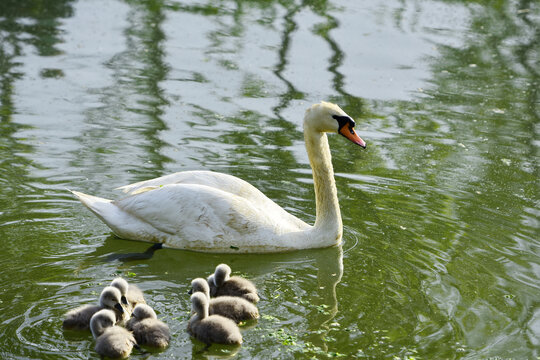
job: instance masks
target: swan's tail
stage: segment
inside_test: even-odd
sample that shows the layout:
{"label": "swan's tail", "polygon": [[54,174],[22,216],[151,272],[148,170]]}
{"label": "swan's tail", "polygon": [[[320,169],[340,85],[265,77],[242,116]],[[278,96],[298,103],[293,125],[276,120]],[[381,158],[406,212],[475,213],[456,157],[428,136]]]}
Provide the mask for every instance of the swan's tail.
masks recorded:
{"label": "swan's tail", "polygon": [[116,203],[111,200],[85,194],[80,192],[69,190],[72,193],[92,212],[108,226],[118,237],[126,239],[141,240],[155,242],[161,242],[162,238],[149,239],[147,234],[156,234],[158,231],[149,224],[131,215],[127,212],[118,207]]}
{"label": "swan's tail", "polygon": [[102,198],[86,194],[76,191],[68,190],[72,193],[89,209],[94,213],[101,218],[108,209],[110,209],[112,200]]}
{"label": "swan's tail", "polygon": [[127,214],[123,213],[111,200],[90,195],[75,191],[69,190],[72,193],[92,212],[101,220],[118,236],[122,238],[127,238],[121,228],[121,224],[128,224],[131,222],[126,219]]}
{"label": "swan's tail", "polygon": [[122,234],[121,224],[130,222],[125,219],[128,214],[123,213],[111,200],[90,195],[75,191],[69,190],[72,193],[92,212],[108,226],[117,236],[125,238]]}

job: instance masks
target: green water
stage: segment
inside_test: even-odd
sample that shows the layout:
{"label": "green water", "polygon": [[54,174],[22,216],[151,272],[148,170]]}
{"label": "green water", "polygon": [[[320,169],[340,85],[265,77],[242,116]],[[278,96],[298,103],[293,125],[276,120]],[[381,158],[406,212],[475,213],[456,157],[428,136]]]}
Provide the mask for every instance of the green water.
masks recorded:
{"label": "green water", "polygon": [[[141,287],[160,318],[169,324],[173,335],[170,347],[161,353],[131,355],[135,359],[169,359],[235,357],[246,359],[362,358],[373,359],[536,359],[540,356],[540,191],[538,162],[540,139],[540,6],[536,1],[212,1],[202,2],[86,0],[1,0],[0,5],[0,299],[0,358],[5,359],[96,359],[91,334],[62,331],[62,313],[75,306],[94,302],[103,285],[120,273]],[[304,150],[301,122],[305,108],[321,99],[335,102],[357,120],[358,133],[369,144],[365,152],[337,135],[330,138],[344,228],[342,247],[271,255],[209,254],[163,249],[147,260],[122,261],[111,259],[118,254],[144,251],[149,244],[116,239],[105,226],[67,192],[67,188],[110,198],[117,196],[114,187],[183,170],[204,169],[229,173],[251,182],[288,211],[309,222],[314,222],[314,195],[309,164]],[[218,262],[229,262],[234,272],[251,278],[261,291],[261,320],[243,331],[244,344],[239,348],[213,346],[208,350],[185,333],[189,310],[188,286],[192,278],[208,275]]]}

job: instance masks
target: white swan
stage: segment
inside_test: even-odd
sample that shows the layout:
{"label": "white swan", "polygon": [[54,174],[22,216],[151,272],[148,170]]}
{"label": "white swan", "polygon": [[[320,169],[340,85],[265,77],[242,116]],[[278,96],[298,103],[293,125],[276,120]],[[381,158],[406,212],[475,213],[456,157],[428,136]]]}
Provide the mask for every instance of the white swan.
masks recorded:
{"label": "white swan", "polygon": [[287,212],[250,184],[234,176],[208,171],[185,171],[121,187],[127,196],[114,201],[72,191],[75,196],[104,222],[121,238],[161,243],[169,247],[210,252],[241,252],[245,253],[290,251],[300,249],[326,247],[339,244],[342,236],[342,224],[328,142],[326,132],[338,133],[365,149],[365,143],[354,131],[355,122],[338,105],[322,102],[307,109],[304,119],[304,135],[307,153],[312,167],[316,200],[316,223],[311,226]]}

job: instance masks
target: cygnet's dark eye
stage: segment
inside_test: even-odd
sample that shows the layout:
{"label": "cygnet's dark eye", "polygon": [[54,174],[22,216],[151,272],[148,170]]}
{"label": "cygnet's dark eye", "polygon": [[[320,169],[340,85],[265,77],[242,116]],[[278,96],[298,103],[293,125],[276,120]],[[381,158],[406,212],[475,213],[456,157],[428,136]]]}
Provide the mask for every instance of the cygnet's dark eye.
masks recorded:
{"label": "cygnet's dark eye", "polygon": [[354,128],[355,124],[355,122],[351,117],[342,115],[332,115],[333,118],[337,120],[339,126],[339,130],[337,131],[341,132],[341,129],[346,126],[349,128]]}

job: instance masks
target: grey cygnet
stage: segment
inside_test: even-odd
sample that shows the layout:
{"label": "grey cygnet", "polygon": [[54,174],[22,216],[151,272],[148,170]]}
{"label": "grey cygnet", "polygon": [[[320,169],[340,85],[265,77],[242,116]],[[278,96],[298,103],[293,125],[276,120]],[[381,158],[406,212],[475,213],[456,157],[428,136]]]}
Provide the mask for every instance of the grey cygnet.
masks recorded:
{"label": "grey cygnet", "polygon": [[146,304],[142,290],[138,287],[136,285],[130,284],[124,279],[122,277],[118,277],[112,280],[110,285],[119,289],[122,295],[122,303],[128,308],[129,312],[132,312],[135,306],[141,303]]}
{"label": "grey cygnet", "polygon": [[187,329],[188,333],[197,339],[207,344],[215,343],[233,345],[237,345],[242,343],[242,336],[238,327],[234,321],[219,315],[208,315],[208,299],[203,293],[197,292],[191,296],[192,306],[192,310],[195,314],[189,320]]}
{"label": "grey cygnet", "polygon": [[97,353],[104,357],[115,359],[122,359],[126,358],[130,355],[133,348],[136,344],[135,338],[131,332],[122,327],[115,325],[115,315],[113,311],[106,309],[102,309],[93,315],[90,322],[90,328],[96,341],[95,349]]}
{"label": "grey cygnet", "polygon": [[255,285],[250,281],[238,276],[230,276],[231,272],[231,268],[225,264],[221,264],[216,267],[214,274],[209,276],[207,280],[210,288],[210,294],[212,297],[227,296],[235,296],[244,298],[252,303],[256,303],[260,300]]}
{"label": "grey cygnet", "polygon": [[228,318],[238,323],[242,321],[250,320],[259,318],[259,312],[256,306],[252,303],[241,297],[225,296],[221,296],[216,298],[210,299],[210,291],[209,286],[206,280],[201,278],[196,278],[191,283],[192,288],[189,293],[202,292],[209,300],[209,315],[217,314]]}
{"label": "grey cygnet", "polygon": [[132,317],[126,324],[126,328],[132,332],[136,340],[139,345],[146,345],[159,348],[164,348],[169,345],[170,337],[170,331],[168,326],[157,318],[155,311],[149,306],[145,304],[137,304],[133,310]]}
{"label": "grey cygnet", "polygon": [[120,321],[125,317],[126,313],[121,304],[121,293],[117,288],[108,286],[102,290],[99,300],[99,305],[84,305],[71,310],[66,313],[63,323],[63,327],[66,329],[83,330],[87,330],[90,325],[90,320],[95,313],[102,309],[108,309],[113,310],[117,320]]}

